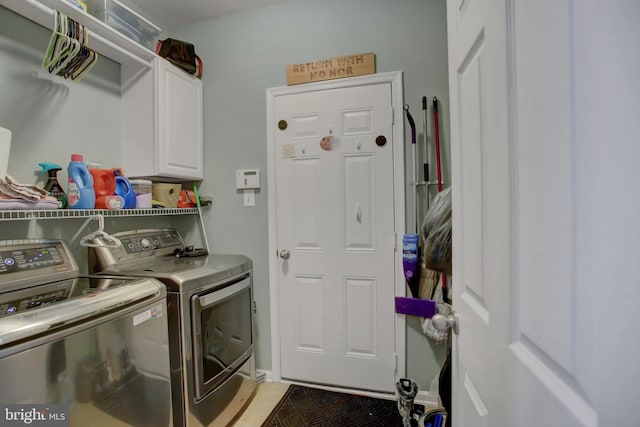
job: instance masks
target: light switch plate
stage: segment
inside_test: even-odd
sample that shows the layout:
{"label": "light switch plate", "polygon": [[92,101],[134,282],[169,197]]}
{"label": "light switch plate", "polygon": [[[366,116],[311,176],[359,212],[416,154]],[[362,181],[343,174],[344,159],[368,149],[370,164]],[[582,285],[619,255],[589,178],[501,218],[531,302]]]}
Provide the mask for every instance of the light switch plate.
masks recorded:
{"label": "light switch plate", "polygon": [[251,207],[255,206],[255,191],[252,189],[247,189],[243,191],[243,203],[245,207]]}

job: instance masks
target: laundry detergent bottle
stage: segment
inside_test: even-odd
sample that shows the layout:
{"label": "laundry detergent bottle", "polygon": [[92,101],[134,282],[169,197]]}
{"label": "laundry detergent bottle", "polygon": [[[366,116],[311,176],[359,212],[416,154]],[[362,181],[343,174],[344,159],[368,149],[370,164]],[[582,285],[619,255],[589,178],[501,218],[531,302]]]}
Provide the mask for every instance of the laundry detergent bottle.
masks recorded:
{"label": "laundry detergent bottle", "polygon": [[95,194],[93,186],[93,179],[86,165],[83,161],[83,156],[80,154],[72,154],[68,169],[68,188],[67,195],[68,207],[74,209],[94,209],[95,205]]}
{"label": "laundry detergent bottle", "polygon": [[46,173],[48,174],[48,180],[44,187],[44,188],[48,193],[48,195],[56,198],[60,203],[60,208],[67,208],[67,196],[59,182],[57,178],[57,171],[62,170],[62,166],[52,163],[43,162],[38,165],[42,167],[42,171],[40,173],[40,177]]}
{"label": "laundry detergent bottle", "polygon": [[125,177],[121,175],[120,171],[117,169],[114,171],[116,175],[115,178],[116,185],[115,190],[116,194],[124,199],[124,209],[132,209],[136,207],[136,195],[129,180]]}

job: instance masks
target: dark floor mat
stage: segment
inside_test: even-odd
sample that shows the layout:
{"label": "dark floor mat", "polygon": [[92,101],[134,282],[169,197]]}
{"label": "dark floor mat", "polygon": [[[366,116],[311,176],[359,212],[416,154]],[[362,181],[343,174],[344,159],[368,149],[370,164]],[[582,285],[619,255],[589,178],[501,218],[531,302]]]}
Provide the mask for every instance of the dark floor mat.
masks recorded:
{"label": "dark floor mat", "polygon": [[397,410],[397,402],[393,400],[387,400],[349,394],[328,391],[295,385],[291,385],[283,397],[261,427],[300,427],[305,426],[328,427],[336,427],[340,426],[349,427],[379,427],[383,426],[396,427],[402,426],[402,420]]}

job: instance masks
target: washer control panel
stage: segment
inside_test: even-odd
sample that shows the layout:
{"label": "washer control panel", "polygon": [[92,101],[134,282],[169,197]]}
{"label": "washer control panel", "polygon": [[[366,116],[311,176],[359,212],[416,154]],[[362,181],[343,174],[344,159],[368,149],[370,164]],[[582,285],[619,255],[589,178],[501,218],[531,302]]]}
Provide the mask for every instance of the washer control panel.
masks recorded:
{"label": "washer control panel", "polygon": [[[6,240],[0,241],[0,298],[8,297],[9,293],[20,290],[31,288],[35,289],[39,285],[56,282],[78,277],[79,273],[79,268],[74,258],[63,240],[43,239],[22,239],[20,240]],[[51,300],[61,297],[57,290],[51,294],[47,292],[37,297],[43,300]],[[11,307],[4,307],[0,311],[11,311]],[[19,298],[14,295],[9,298]]]}
{"label": "washer control panel", "polygon": [[42,269],[65,264],[65,262],[61,254],[61,247],[54,244],[49,245],[19,247],[11,248],[2,248],[0,245],[0,274],[5,274],[23,271],[29,271],[38,269]]}
{"label": "washer control panel", "polygon": [[156,228],[152,229],[139,229],[114,233],[111,236],[119,240],[119,244],[115,247],[111,246],[101,238],[97,239],[95,247],[89,247],[89,273],[100,273],[115,265],[131,262],[135,263],[148,260],[152,258],[172,255],[177,248],[185,248],[184,240],[177,230],[166,228]]}
{"label": "washer control panel", "polygon": [[133,254],[148,251],[152,251],[170,248],[179,248],[183,246],[182,239],[175,230],[169,230],[156,233],[142,234],[125,237],[120,239],[126,253],[129,254]]}

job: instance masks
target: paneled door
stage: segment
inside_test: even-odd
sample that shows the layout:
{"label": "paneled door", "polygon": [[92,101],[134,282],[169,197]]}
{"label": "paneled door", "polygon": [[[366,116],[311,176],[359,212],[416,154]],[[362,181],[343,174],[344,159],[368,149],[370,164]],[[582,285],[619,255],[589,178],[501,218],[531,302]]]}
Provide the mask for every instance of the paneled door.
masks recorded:
{"label": "paneled door", "polygon": [[397,366],[397,339],[398,319],[393,310],[399,266],[397,252],[397,213],[405,209],[398,204],[394,145],[403,141],[394,141],[394,115],[392,86],[390,82],[363,84],[361,78],[353,78],[351,86],[328,84],[312,86],[273,98],[274,146],[273,168],[275,208],[272,265],[277,293],[276,298],[280,359],[273,362],[279,365],[281,378],[344,387],[389,392],[395,389]]}
{"label": "paneled door", "polygon": [[[459,334],[453,336],[452,385],[453,426],[629,426],[638,424],[637,403],[640,345],[634,328],[640,322],[638,280],[638,141],[639,87],[636,80],[640,69],[637,46],[640,6],[637,2],[549,0],[542,1],[498,0],[483,2],[452,0],[447,1],[452,150],[453,251],[454,307],[459,317]],[[605,100],[615,100],[616,108],[602,108]]]}

